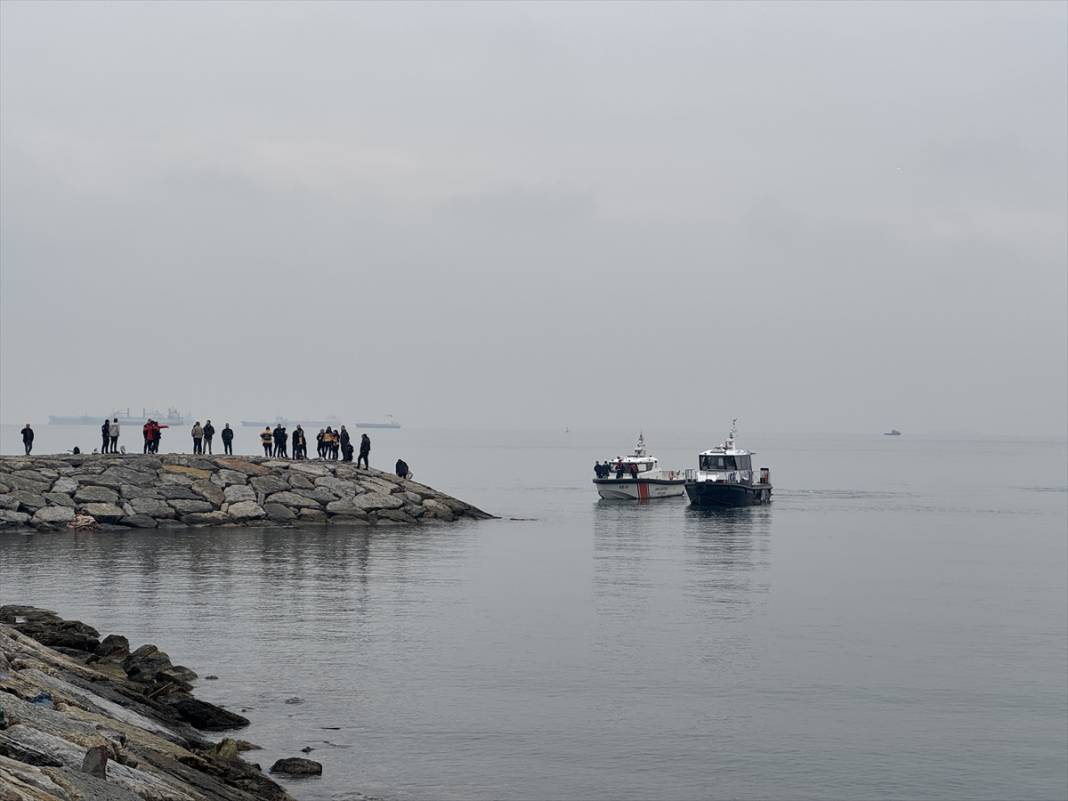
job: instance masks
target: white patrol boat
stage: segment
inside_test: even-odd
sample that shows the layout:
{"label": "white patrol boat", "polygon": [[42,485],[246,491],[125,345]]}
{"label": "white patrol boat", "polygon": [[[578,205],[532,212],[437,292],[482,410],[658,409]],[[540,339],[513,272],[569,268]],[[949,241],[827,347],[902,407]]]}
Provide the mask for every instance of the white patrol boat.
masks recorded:
{"label": "white patrol boat", "polygon": [[687,469],[685,476],[685,490],[692,505],[701,506],[735,507],[770,503],[772,492],[769,468],[760,468],[759,478],[755,481],[752,465],[753,452],[735,447],[737,428],[735,418],[732,423],[728,439],[719,446],[699,453],[698,470]]}
{"label": "white patrol boat", "polygon": [[661,469],[657,458],[647,455],[643,435],[640,434],[633,454],[595,465],[596,477],[593,481],[601,498],[609,500],[645,500],[671,497],[678,497],[684,494],[684,480],[680,471],[666,470]]}

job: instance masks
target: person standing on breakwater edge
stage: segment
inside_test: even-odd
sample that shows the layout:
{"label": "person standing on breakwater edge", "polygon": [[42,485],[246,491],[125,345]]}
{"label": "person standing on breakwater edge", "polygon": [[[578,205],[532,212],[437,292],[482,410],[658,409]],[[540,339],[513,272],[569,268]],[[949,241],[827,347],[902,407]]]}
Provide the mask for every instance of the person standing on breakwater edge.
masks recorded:
{"label": "person standing on breakwater edge", "polygon": [[207,454],[212,455],[212,442],[215,431],[215,429],[209,418],[203,428],[204,442],[207,450]]}
{"label": "person standing on breakwater edge", "polygon": [[24,446],[26,455],[30,454],[32,450],[32,446],[34,438],[34,433],[29,423],[26,423],[25,427],[21,431],[22,439]]}
{"label": "person standing on breakwater edge", "polygon": [[203,428],[197,420],[191,430],[193,441],[193,454],[203,454]]}
{"label": "person standing on breakwater edge", "polygon": [[267,426],[261,434],[261,443],[264,449],[265,456],[270,457],[271,453],[273,439],[273,435],[269,426]]}
{"label": "person standing on breakwater edge", "polygon": [[224,453],[227,455],[232,455],[232,450],[233,430],[230,428],[229,423],[226,423],[221,433],[221,436],[224,447]]}
{"label": "person standing on breakwater edge", "polygon": [[120,425],[117,416],[112,419],[109,429],[110,447],[110,453],[118,453],[118,440],[120,432]]}
{"label": "person standing on breakwater edge", "polygon": [[361,462],[363,463],[365,468],[369,470],[369,454],[371,447],[371,443],[368,436],[365,432],[361,437],[359,456],[357,460],[356,467],[359,468]]}
{"label": "person standing on breakwater edge", "polygon": [[110,442],[110,420],[105,419],[101,427],[102,444],[101,445],[100,453],[105,454],[109,452]]}

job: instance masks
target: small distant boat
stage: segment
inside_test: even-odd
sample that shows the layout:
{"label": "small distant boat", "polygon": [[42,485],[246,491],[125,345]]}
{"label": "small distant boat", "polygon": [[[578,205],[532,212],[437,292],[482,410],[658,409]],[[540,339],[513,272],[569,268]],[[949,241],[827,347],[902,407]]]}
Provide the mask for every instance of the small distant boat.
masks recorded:
{"label": "small distant boat", "polygon": [[597,477],[593,481],[601,498],[608,500],[646,500],[681,496],[685,493],[683,476],[677,471],[660,469],[658,458],[647,455],[643,435],[640,434],[633,454],[606,463],[608,471],[607,477]]}
{"label": "small distant boat", "polygon": [[175,407],[169,407],[166,413],[153,409],[143,408],[140,417],[132,415],[129,407],[125,411],[117,410],[107,415],[93,416],[86,415],[78,416],[63,416],[49,415],[49,425],[101,425],[104,419],[112,420],[118,418],[120,425],[142,425],[150,418],[169,426],[183,425],[188,421]]}
{"label": "small distant boat", "polygon": [[901,432],[896,429],[891,429],[890,431],[884,432],[884,436],[901,436]]}
{"label": "small distant boat", "polygon": [[737,427],[735,418],[732,423],[727,440],[717,447],[700,452],[698,470],[686,469],[685,490],[692,505],[703,507],[736,507],[771,503],[772,489],[769,468],[760,468],[759,479],[754,481],[751,456],[755,453],[736,447],[735,442]]}
{"label": "small distant boat", "polygon": [[[346,423],[334,416],[321,420],[302,418],[292,420],[288,418],[278,417],[271,420],[240,420],[242,426],[260,428],[280,426],[289,428],[298,424],[310,428],[324,428],[328,427],[337,428]],[[356,429],[401,429],[401,424],[393,420],[392,415],[387,415],[387,420],[382,422],[357,422],[351,426]]]}

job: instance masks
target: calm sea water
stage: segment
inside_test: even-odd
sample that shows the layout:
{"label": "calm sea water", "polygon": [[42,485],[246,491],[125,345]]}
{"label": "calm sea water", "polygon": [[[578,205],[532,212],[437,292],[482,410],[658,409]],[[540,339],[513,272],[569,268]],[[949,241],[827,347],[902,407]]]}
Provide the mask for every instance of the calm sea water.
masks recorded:
{"label": "calm sea water", "polygon": [[[247,712],[254,724],[241,735],[265,746],[253,756],[265,766],[308,745],[324,767],[323,779],[290,784],[300,799],[648,799],[1062,799],[1068,797],[1068,456],[1065,441],[742,435],[771,470],[777,494],[771,507],[706,514],[670,500],[644,505],[597,502],[590,480],[594,460],[627,452],[636,433],[463,433],[407,430],[372,433],[372,460],[387,465],[402,455],[421,479],[506,518],[477,524],[409,530],[205,531],[0,536],[0,601],[38,604],[140,642],[156,642],[177,661],[220,680],[200,682],[200,696]],[[647,443],[667,467],[693,466],[696,452],[721,436],[646,431]],[[38,450],[66,449],[77,435],[92,447],[94,432],[43,427],[38,431]],[[17,450],[17,427],[3,427],[3,449]],[[238,441],[252,452],[255,431]],[[187,447],[183,435],[163,445]]]}

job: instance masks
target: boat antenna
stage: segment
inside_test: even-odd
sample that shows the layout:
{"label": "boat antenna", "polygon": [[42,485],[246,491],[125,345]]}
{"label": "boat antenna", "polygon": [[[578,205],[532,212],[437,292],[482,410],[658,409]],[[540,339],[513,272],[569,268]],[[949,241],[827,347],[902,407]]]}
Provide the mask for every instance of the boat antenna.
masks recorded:
{"label": "boat antenna", "polygon": [[644,437],[643,432],[640,432],[638,440],[635,449],[635,456],[645,456],[645,450]]}
{"label": "boat antenna", "polygon": [[733,448],[737,432],[737,418],[732,418],[732,421],[729,433],[727,442],[728,446]]}

